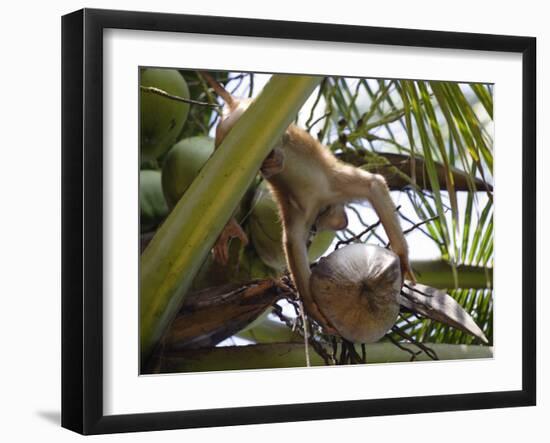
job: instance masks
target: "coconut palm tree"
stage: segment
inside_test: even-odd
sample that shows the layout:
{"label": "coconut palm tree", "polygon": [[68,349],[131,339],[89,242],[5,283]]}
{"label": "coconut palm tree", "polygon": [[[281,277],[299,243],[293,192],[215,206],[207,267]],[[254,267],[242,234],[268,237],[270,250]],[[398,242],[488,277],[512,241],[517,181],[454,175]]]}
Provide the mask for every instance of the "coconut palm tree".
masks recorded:
{"label": "coconut palm tree", "polygon": [[[143,371],[181,371],[304,366],[304,338],[306,334],[311,364],[368,363],[435,358],[472,358],[492,356],[493,185],[493,106],[491,85],[417,80],[362,79],[273,75],[262,89],[259,85],[266,76],[244,73],[215,73],[217,79],[241,96],[257,97],[255,104],[208,160],[189,184],[166,218],[166,206],[153,229],[149,223],[143,237],[148,243],[141,256],[141,342]],[[272,223],[279,223],[265,198],[257,171],[274,142],[294,119],[343,161],[384,176],[392,192],[409,244],[413,268],[420,284],[442,289],[475,321],[487,339],[486,345],[460,325],[403,309],[394,327],[380,342],[366,346],[327,336],[312,323],[303,324],[290,281],[272,253],[278,247],[261,248],[258,230],[280,242]],[[196,71],[180,71],[187,83],[193,103],[178,140],[210,135],[219,118],[216,98]],[[321,246],[325,254],[342,245],[358,242],[387,246],[387,240],[372,211],[360,205],[348,206],[349,227]],[[223,267],[211,259],[210,249],[225,223],[234,214],[254,239],[248,246],[233,241],[229,264]],[[167,170],[176,149],[184,149],[176,146],[155,161],[142,164],[142,168],[160,170],[166,195]]]}

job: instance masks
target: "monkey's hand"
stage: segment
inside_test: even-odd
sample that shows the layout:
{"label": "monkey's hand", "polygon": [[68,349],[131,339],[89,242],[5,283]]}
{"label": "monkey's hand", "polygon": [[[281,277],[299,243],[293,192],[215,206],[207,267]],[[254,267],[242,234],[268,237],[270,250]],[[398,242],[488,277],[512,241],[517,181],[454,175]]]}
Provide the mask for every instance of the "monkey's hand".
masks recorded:
{"label": "monkey's hand", "polygon": [[248,244],[248,239],[246,234],[238,223],[234,218],[231,219],[224,228],[214,246],[213,251],[214,260],[222,265],[226,265],[229,260],[229,242],[231,238],[238,238],[244,246]]}
{"label": "monkey's hand", "polygon": [[284,164],[284,154],[280,148],[274,148],[266,158],[262,164],[261,168],[261,172],[264,178],[268,178],[279,173],[283,170]]}

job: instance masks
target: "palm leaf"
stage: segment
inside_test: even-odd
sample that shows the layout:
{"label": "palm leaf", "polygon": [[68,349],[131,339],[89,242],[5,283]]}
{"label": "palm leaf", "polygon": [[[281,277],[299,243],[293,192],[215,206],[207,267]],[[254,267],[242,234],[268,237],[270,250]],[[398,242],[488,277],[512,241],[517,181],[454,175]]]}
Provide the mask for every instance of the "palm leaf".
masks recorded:
{"label": "palm leaf", "polygon": [[[334,90],[325,96],[331,100],[331,119],[326,121],[324,133],[333,151],[340,152],[343,158],[356,164],[363,158],[365,169],[384,174],[391,185],[393,176],[397,181],[391,189],[409,188],[407,193],[419,220],[436,218],[425,225],[428,235],[434,239],[446,263],[444,268],[433,265],[431,273],[424,267],[421,272],[440,287],[446,287],[457,300],[476,320],[483,323],[485,333],[491,340],[492,316],[492,293],[490,289],[492,274],[491,266],[493,250],[492,187],[489,181],[492,176],[492,139],[483,122],[492,120],[492,96],[488,86],[479,84],[463,85],[447,82],[396,80],[390,82],[362,80],[352,95],[349,85],[340,91]],[[419,339],[463,343],[471,339],[461,332],[431,321],[419,320],[408,329]],[[360,120],[354,126],[350,123],[346,131],[338,130],[336,123],[340,117],[354,115],[358,102],[370,100]],[[399,154],[410,165],[406,168],[400,166],[394,174],[387,172],[397,165],[388,163],[389,156],[381,160],[381,151],[390,156]],[[466,284],[474,284],[471,279],[473,266],[479,266],[479,289],[452,289]],[[458,200],[457,179],[463,180],[459,190],[465,194]],[[368,141],[370,148],[366,153],[362,140]],[[373,230],[368,241],[374,241],[377,234]],[[479,191],[485,192],[488,198],[481,198]],[[340,134],[338,140],[330,139],[336,133]],[[349,100],[353,100],[353,106],[348,109]],[[414,245],[410,246],[414,257]],[[481,117],[479,111],[487,113]]]}

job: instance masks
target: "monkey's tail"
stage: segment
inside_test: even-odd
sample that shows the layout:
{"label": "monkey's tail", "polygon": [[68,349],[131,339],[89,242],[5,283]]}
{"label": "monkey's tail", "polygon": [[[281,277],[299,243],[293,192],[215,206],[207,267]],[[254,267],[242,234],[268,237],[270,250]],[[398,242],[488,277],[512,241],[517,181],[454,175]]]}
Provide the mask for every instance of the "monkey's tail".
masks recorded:
{"label": "monkey's tail", "polygon": [[209,73],[202,71],[197,71],[200,76],[202,76],[213,89],[218,96],[220,96],[229,107],[232,108],[236,107],[238,104],[235,98],[215,79]]}

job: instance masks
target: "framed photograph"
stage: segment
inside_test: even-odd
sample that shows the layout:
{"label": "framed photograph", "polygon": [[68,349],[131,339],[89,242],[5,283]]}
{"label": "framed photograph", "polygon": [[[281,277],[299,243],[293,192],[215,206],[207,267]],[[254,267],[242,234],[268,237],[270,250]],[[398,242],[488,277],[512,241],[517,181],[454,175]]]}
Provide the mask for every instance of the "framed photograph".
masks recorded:
{"label": "framed photograph", "polygon": [[62,426],[80,433],[92,434],[535,405],[536,399],[536,317],[535,38],[202,16],[84,9],[62,17],[62,254]]}

